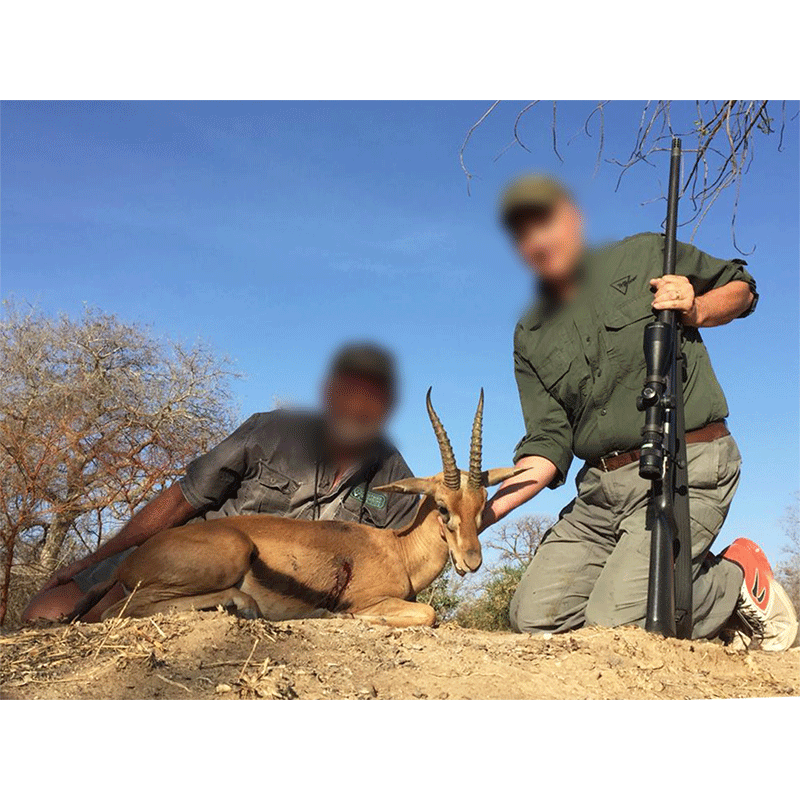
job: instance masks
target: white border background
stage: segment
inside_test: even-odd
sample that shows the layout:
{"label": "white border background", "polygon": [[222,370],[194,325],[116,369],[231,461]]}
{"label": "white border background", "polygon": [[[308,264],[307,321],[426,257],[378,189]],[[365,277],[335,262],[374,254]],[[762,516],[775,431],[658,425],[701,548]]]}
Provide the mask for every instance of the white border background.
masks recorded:
{"label": "white border background", "polygon": [[[593,2],[403,2],[152,2],[74,2],[5,3],[1,12],[0,97],[5,99],[457,99],[717,98],[725,96],[797,99],[797,23],[787,4]],[[797,699],[724,701],[332,702],[4,702],[0,724],[1,786],[5,797],[223,797],[240,794],[302,798],[405,797],[625,797],[648,798],[779,793],[796,785]]]}

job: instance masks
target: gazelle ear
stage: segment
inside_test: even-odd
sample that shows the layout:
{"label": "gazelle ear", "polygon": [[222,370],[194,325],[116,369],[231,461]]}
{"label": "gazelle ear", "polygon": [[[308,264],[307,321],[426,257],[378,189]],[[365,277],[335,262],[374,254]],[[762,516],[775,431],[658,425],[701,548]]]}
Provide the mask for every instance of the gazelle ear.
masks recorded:
{"label": "gazelle ear", "polygon": [[437,482],[434,478],[419,478],[413,477],[396,481],[382,486],[375,487],[371,490],[378,492],[387,492],[411,494],[420,495],[418,494],[430,495],[434,494]]}
{"label": "gazelle ear", "polygon": [[484,471],[482,474],[482,482],[484,486],[493,486],[511,478],[526,471],[529,467],[519,466],[520,467],[502,468],[496,468]]}

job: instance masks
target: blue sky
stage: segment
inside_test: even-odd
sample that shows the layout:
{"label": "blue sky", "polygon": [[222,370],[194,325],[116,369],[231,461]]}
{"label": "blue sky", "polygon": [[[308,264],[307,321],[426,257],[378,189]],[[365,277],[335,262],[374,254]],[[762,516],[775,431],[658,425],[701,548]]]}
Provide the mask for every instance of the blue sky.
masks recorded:
{"label": "blue sky", "polygon": [[[506,465],[523,430],[510,358],[514,322],[530,297],[531,281],[494,222],[497,191],[513,175],[524,170],[550,170],[574,185],[590,219],[590,234],[597,241],[660,228],[664,204],[640,205],[658,194],[667,169],[666,160],[631,171],[616,194],[617,169],[605,163],[593,179],[596,139],[568,142],[591,106],[577,102],[560,104],[562,165],[550,146],[549,107],[535,108],[521,128],[531,153],[516,148],[493,160],[507,142],[519,104],[503,104],[474,135],[466,157],[476,177],[468,196],[457,153],[466,131],[490,103],[164,103],[4,103],[2,110],[2,295],[36,303],[49,312],[79,313],[85,303],[152,326],[155,331],[191,341],[201,338],[232,357],[245,378],[234,385],[242,416],[271,407],[275,397],[311,404],[330,351],[343,339],[367,337],[384,340],[398,352],[404,376],[403,400],[393,426],[395,439],[416,473],[438,471],[437,452],[424,410],[424,391],[433,384],[435,402],[463,462],[479,387],[486,387],[485,465]],[[798,120],[787,126],[784,153],[777,153],[777,138],[760,141],[740,202],[737,235],[742,248],[757,248],[747,259],[760,287],[761,302],[752,318],[703,333],[731,408],[730,423],[744,456],[743,480],[718,545],[744,534],[755,539],[775,558],[783,540],[779,520],[798,483]],[[641,104],[613,102],[606,110],[606,155],[629,152]],[[730,240],[730,198],[724,198],[708,216],[694,243],[720,257],[737,257]],[[562,489],[544,492],[520,512],[555,514],[571,498],[572,482]],[[675,113],[691,120],[694,104],[683,104]]]}

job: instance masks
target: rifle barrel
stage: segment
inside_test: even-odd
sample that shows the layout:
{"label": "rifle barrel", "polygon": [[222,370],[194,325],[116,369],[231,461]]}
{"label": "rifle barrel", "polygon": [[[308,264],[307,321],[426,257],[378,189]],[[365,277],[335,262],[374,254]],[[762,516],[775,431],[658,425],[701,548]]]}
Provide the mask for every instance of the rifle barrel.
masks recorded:
{"label": "rifle barrel", "polygon": [[676,267],[676,250],[678,207],[681,158],[681,140],[673,137],[671,152],[667,215],[666,220],[663,274],[675,275]]}

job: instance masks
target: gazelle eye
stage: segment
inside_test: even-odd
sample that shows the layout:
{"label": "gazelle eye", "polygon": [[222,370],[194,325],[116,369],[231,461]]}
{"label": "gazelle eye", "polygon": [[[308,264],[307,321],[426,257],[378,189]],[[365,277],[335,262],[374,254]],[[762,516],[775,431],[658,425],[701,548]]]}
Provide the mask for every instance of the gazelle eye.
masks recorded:
{"label": "gazelle eye", "polygon": [[438,511],[440,515],[445,523],[449,521],[450,513],[446,506],[442,505],[438,505]]}

